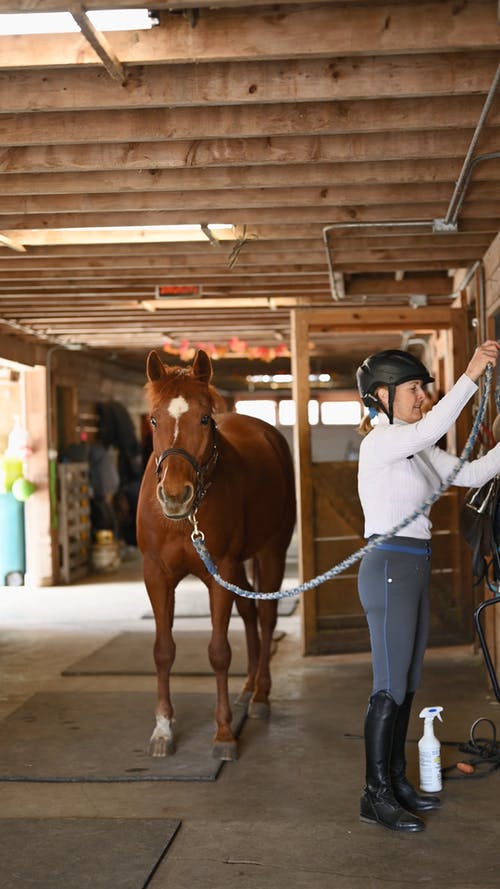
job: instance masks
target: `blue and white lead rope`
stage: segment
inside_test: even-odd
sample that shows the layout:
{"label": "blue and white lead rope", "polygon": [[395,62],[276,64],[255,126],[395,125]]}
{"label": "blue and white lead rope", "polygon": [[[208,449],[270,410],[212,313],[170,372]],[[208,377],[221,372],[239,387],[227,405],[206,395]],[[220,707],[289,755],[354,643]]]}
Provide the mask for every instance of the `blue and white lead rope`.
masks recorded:
{"label": "blue and white lead rope", "polygon": [[[476,440],[484,414],[491,387],[493,371],[492,366],[488,365],[485,371],[484,385],[480,403],[471,431],[463,450],[453,470],[434,493],[415,511],[385,534],[372,538],[370,542],[324,573],[291,589],[267,593],[245,590],[236,585],[226,581],[221,576],[204,543],[204,533],[199,530],[195,516],[191,516],[190,519],[194,527],[191,537],[195,549],[209,572],[222,587],[242,597],[254,599],[278,599],[292,597],[316,587],[341,573],[383,542],[401,531],[431,506],[451,484],[468,458]],[[500,382],[495,391],[495,399],[497,406],[500,402]]]}

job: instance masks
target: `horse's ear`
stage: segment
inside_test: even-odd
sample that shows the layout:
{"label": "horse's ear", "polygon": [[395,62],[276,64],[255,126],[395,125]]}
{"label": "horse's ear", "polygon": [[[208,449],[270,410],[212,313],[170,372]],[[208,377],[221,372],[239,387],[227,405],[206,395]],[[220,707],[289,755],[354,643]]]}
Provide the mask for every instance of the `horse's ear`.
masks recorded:
{"label": "horse's ear", "polygon": [[166,374],[164,365],[156,351],[151,351],[148,356],[147,360],[146,369],[148,380],[152,382],[160,379]]}
{"label": "horse's ear", "polygon": [[193,363],[193,376],[203,382],[209,383],[212,377],[212,366],[210,358],[204,350],[200,349],[197,353]]}

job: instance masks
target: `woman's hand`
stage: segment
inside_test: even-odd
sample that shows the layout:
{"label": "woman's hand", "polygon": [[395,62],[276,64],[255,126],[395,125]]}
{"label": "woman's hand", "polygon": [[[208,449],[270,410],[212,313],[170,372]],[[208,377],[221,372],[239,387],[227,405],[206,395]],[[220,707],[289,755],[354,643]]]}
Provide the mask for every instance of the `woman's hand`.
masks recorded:
{"label": "woman's hand", "polygon": [[464,373],[469,376],[473,381],[477,381],[484,372],[489,363],[496,366],[500,345],[496,340],[487,340],[475,349],[474,353]]}

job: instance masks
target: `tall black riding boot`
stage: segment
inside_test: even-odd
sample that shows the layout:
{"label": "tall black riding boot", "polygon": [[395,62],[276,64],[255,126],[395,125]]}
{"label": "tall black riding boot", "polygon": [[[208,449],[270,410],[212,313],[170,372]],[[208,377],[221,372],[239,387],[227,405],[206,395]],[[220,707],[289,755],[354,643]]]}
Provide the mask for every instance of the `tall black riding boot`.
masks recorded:
{"label": "tall black riding boot", "polygon": [[402,808],[393,795],[389,769],[392,746],[394,726],[398,711],[398,706],[388,691],[379,691],[370,698],[365,722],[366,778],[366,785],[360,804],[360,817],[362,821],[379,824],[394,831],[415,832],[424,829],[424,824],[420,819]]}
{"label": "tall black riding boot", "polygon": [[410,811],[417,813],[434,810],[440,807],[440,799],[435,796],[420,796],[407,779],[406,774],[405,746],[407,733],[414,693],[410,692],[406,696],[403,703],[400,707],[395,721],[390,769],[391,779],[394,796],[401,806]]}

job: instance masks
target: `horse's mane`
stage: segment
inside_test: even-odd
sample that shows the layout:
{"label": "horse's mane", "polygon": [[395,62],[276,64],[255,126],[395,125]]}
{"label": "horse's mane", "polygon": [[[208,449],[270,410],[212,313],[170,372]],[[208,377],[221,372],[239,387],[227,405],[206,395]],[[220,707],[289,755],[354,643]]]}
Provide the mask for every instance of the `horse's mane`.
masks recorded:
{"label": "horse's mane", "polygon": [[223,397],[213,385],[209,384],[205,384],[200,381],[194,376],[192,367],[182,368],[177,366],[171,367],[164,365],[164,376],[157,380],[148,381],[145,385],[145,391],[151,406],[161,401],[163,397],[167,397],[168,393],[168,389],[174,380],[184,377],[195,384],[206,385],[207,387],[213,410],[216,413],[227,412],[227,406]]}

